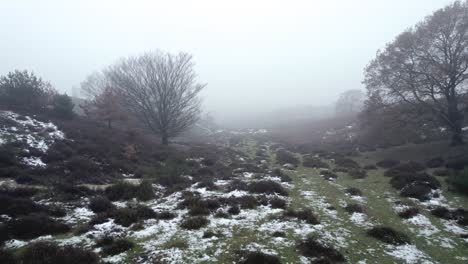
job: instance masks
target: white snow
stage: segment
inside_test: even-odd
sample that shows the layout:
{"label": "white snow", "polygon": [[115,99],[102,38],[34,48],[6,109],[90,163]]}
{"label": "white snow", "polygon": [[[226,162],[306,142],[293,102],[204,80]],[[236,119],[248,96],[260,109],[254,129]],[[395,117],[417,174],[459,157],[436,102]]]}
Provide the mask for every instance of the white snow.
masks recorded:
{"label": "white snow", "polygon": [[396,258],[404,261],[409,264],[418,263],[428,264],[433,263],[428,255],[423,252],[419,250],[414,245],[404,244],[406,245],[394,246],[388,246],[386,252],[385,250],[386,254],[387,254]]}
{"label": "white snow", "polygon": [[[0,116],[9,120],[15,123],[15,125],[10,127],[0,127],[0,144],[4,144],[11,141],[20,142],[25,142],[29,148],[33,148],[45,153],[52,144],[57,140],[62,140],[66,137],[62,131],[58,130],[57,126],[50,122],[42,122],[28,116],[20,116],[20,115],[10,111],[0,111]],[[46,164],[38,157],[26,157],[21,159],[23,163],[30,166],[37,166],[44,167]],[[27,147],[24,151],[28,152]]]}
{"label": "white snow", "polygon": [[373,226],[373,224],[367,221],[367,215],[363,213],[354,212],[351,216],[350,219],[353,223],[359,226]]}
{"label": "white snow", "polygon": [[36,157],[24,157],[22,161],[23,161],[23,163],[30,166],[44,167],[47,165],[40,159],[42,158]]}

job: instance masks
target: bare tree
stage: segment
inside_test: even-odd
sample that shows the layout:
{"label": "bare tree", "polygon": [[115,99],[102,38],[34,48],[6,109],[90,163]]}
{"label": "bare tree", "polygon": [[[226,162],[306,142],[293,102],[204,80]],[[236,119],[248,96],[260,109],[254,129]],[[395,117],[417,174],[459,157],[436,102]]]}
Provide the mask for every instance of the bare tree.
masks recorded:
{"label": "bare tree", "polygon": [[101,72],[94,72],[88,76],[87,77],[80,85],[80,91],[83,96],[88,100],[92,100],[101,95],[106,88],[108,85],[109,87],[109,81],[107,80],[105,75]]}
{"label": "bare tree", "polygon": [[128,119],[128,118],[125,112],[122,108],[118,95],[115,90],[111,86],[107,78],[103,73],[95,72],[87,77],[87,79],[81,83],[81,90],[87,101],[81,105],[80,105],[86,115],[91,118],[97,120],[107,123],[108,128],[112,128],[112,124],[116,121],[122,121]]}
{"label": "bare tree", "polygon": [[346,115],[354,115],[358,113],[362,110],[364,103],[365,97],[365,93],[360,90],[354,89],[352,90],[348,90],[340,94],[339,98],[336,103],[335,108],[335,110],[336,114],[341,116]]}
{"label": "bare tree", "polygon": [[148,129],[161,137],[163,144],[168,144],[170,138],[176,136],[194,124],[198,119],[200,111],[200,102],[198,95],[205,85],[197,84],[192,56],[186,53],[180,53],[175,55],[158,51],[153,53],[147,53],[137,57],[131,57],[123,60],[107,70],[106,74],[112,86],[123,101],[125,108],[135,115]]}
{"label": "bare tree", "polygon": [[464,113],[467,107],[465,102],[468,90],[468,1],[458,1],[435,12],[413,28],[409,29],[401,34],[381,52],[377,56],[366,69],[365,82],[369,96],[378,97],[382,104],[388,106],[402,104],[421,105],[434,114],[452,133],[452,145],[458,145],[463,143],[462,127],[464,120]]}

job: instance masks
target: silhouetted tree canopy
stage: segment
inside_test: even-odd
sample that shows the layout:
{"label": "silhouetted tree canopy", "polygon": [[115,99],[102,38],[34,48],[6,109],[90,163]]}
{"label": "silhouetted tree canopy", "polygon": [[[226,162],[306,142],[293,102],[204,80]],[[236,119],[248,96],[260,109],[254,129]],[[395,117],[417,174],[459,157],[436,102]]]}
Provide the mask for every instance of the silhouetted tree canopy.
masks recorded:
{"label": "silhouetted tree canopy", "polygon": [[35,112],[45,111],[47,104],[48,106],[49,101],[56,92],[49,83],[44,81],[33,73],[32,72],[15,70],[14,72],[10,72],[5,76],[0,76],[0,104],[2,108],[18,111]]}
{"label": "silhouetted tree canopy", "polygon": [[437,11],[420,23],[402,33],[382,51],[378,53],[376,58],[367,66],[365,81],[369,97],[373,104],[379,104],[384,107],[392,107],[398,105],[410,105],[424,108],[435,116],[440,123],[452,132],[452,145],[458,145],[463,143],[462,129],[464,121],[464,114],[467,108],[466,101],[468,90],[468,1],[457,2]]}
{"label": "silhouetted tree canopy", "polygon": [[191,126],[198,120],[200,112],[200,100],[198,95],[205,85],[197,83],[192,56],[186,53],[173,54],[161,52],[154,52],[135,57],[131,57],[123,60],[109,68],[105,73],[113,90],[117,93],[124,106],[144,124],[146,128],[160,136],[163,144],[168,144],[168,139],[177,135]]}

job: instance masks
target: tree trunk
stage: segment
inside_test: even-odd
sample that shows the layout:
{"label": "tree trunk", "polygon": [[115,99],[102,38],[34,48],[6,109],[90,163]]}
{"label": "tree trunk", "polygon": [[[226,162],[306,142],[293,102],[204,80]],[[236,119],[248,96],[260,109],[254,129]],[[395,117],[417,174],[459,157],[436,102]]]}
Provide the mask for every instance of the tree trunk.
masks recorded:
{"label": "tree trunk", "polygon": [[452,129],[452,133],[451,146],[456,146],[463,145],[464,143],[463,135],[461,127],[461,123],[460,125],[459,123],[457,127]]}
{"label": "tree trunk", "polygon": [[166,131],[163,131],[161,134],[162,143],[163,145],[167,145],[169,144],[168,140],[168,136]]}
{"label": "tree trunk", "polygon": [[449,102],[449,114],[450,126],[452,134],[451,142],[451,146],[458,146],[464,144],[464,142],[462,128],[464,117],[464,115],[458,110],[457,106],[457,102],[454,100],[453,102]]}
{"label": "tree trunk", "polygon": [[108,119],[107,122],[108,128],[111,129],[112,127],[111,123],[111,119]]}

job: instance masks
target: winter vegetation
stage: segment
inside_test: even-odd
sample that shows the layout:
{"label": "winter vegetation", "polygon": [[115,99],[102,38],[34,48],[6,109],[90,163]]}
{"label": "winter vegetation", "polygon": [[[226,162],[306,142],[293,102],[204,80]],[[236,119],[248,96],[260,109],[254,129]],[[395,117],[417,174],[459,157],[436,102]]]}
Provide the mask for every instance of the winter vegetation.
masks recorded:
{"label": "winter vegetation", "polygon": [[297,123],[279,122],[268,127],[228,128],[221,126],[202,107],[202,92],[207,85],[198,80],[194,58],[191,54],[154,51],[124,58],[88,76],[81,83],[82,97],[79,101],[61,92],[31,71],[14,70],[0,77],[0,263],[12,264],[159,263],[383,263],[468,263],[468,118],[468,1],[457,1],[432,13],[419,23],[400,34],[373,58],[365,70],[364,83],[366,90],[349,89],[340,94],[327,117]]}

